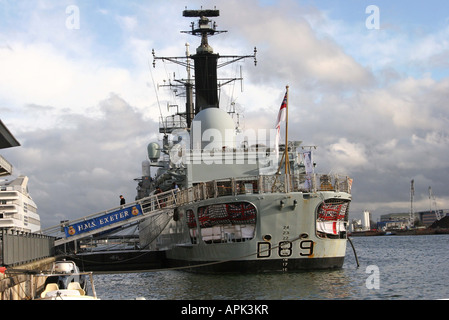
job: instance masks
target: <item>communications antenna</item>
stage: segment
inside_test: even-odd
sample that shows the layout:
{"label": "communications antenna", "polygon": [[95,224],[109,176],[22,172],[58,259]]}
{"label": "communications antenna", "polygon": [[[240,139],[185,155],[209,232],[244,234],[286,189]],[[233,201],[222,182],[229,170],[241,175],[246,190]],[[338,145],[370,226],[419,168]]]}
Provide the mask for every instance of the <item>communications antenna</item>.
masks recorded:
{"label": "communications antenna", "polygon": [[253,58],[255,66],[257,63],[256,56],[257,50],[255,47],[252,55],[220,55],[214,52],[208,41],[209,37],[228,31],[217,30],[217,24],[209,18],[214,18],[219,16],[219,10],[202,10],[183,10],[183,16],[189,18],[198,18],[197,22],[192,22],[190,30],[180,32],[197,36],[201,38],[200,44],[192,54],[186,44],[186,56],[162,57],[156,56],[154,49],[152,50],[153,60],[153,67],[155,67],[156,60],[168,61],[186,67],[188,75],[187,79],[174,79],[175,84],[171,82],[167,85],[173,88],[184,87],[186,96],[186,112],[176,114],[182,117],[182,123],[177,121],[170,121],[177,125],[171,126],[167,125],[159,129],[169,133],[173,129],[184,127],[190,129],[193,118],[202,110],[209,108],[219,108],[219,99],[218,92],[221,87],[234,81],[242,81],[242,77],[226,78],[217,78],[217,69],[246,58]]}

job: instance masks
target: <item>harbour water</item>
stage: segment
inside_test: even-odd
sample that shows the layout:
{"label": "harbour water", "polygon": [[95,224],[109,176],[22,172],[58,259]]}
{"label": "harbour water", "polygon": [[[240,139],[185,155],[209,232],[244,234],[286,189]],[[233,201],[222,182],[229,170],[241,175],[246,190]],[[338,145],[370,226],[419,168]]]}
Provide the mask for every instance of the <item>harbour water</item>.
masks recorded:
{"label": "harbour water", "polygon": [[449,274],[447,270],[449,263],[449,235],[425,235],[421,236],[381,236],[352,238],[359,260],[358,268],[352,248],[348,242],[344,267],[340,270],[275,274],[214,275],[196,274],[178,271],[166,271],[108,274],[98,274],[94,275],[97,294],[102,300],[131,299],[142,297],[148,300],[332,300],[432,300],[449,298]]}

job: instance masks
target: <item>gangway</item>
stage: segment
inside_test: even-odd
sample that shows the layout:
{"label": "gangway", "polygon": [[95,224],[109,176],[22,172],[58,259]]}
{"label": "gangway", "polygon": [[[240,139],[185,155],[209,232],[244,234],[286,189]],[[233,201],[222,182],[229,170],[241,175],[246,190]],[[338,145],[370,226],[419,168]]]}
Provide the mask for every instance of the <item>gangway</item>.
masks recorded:
{"label": "gangway", "polygon": [[[179,205],[179,200],[182,198],[184,204],[189,197],[179,197],[175,189],[153,195],[125,205],[96,213],[71,221],[63,221],[58,225],[39,231],[43,234],[55,237],[55,246],[57,246],[101,234],[111,230],[129,225],[133,225],[143,219],[157,216],[163,214],[171,214],[174,208]],[[189,189],[183,190],[185,194],[190,194]]]}

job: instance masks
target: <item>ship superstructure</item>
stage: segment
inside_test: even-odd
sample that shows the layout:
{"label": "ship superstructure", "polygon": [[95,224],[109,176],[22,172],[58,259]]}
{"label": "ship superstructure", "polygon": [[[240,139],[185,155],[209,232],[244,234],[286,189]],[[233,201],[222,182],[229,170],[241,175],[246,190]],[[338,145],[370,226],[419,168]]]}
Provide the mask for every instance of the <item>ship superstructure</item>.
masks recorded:
{"label": "ship superstructure", "polygon": [[0,181],[0,229],[6,228],[25,232],[37,232],[41,229],[40,218],[37,212],[37,206],[29,194],[28,189],[28,176],[20,176],[12,180],[8,180]]}
{"label": "ship superstructure", "polygon": [[[280,271],[293,271],[307,269],[338,268],[343,264],[346,248],[346,229],[351,198],[350,192],[352,181],[349,177],[314,173],[311,149],[303,146],[300,141],[287,141],[274,147],[266,143],[266,135],[276,140],[279,131],[255,138],[258,143],[250,144],[247,139],[240,139],[236,123],[230,114],[220,107],[219,94],[222,85],[239,79],[218,79],[217,68],[247,58],[253,58],[256,63],[256,48],[251,56],[223,56],[214,52],[208,41],[210,36],[224,32],[216,30],[216,24],[210,18],[219,16],[219,10],[185,10],[182,16],[199,18],[186,33],[202,37],[200,45],[192,55],[188,46],[184,57],[157,57],[153,50],[154,61],[161,60],[171,61],[186,67],[187,78],[177,80],[169,84],[180,86],[184,89],[186,104],[185,110],[162,120],[160,128],[163,143],[153,142],[148,145],[148,159],[142,163],[142,177],[138,179],[137,200],[171,190],[171,203],[179,204],[173,209],[168,210],[164,218],[149,218],[140,223],[140,247],[166,251],[166,257],[171,265],[191,268],[196,271],[241,272]],[[161,201],[147,205],[163,208],[165,204]],[[285,102],[281,107],[288,106],[288,87]]]}

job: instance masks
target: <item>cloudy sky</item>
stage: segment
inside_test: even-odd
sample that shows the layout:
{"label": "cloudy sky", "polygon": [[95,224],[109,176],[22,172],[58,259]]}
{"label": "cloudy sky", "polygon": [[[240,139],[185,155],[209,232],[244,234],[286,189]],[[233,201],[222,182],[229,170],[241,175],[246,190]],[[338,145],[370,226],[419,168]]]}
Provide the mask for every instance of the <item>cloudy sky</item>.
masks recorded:
{"label": "cloudy sky", "polygon": [[[130,1],[108,0],[0,0],[0,118],[20,142],[20,147],[2,150],[2,155],[14,165],[16,175],[23,174],[30,176],[30,192],[39,208],[43,227],[51,226],[64,219],[73,219],[118,206],[120,193],[130,202],[137,192],[134,178],[141,176],[141,162],[146,159],[146,144],[157,140],[159,114],[167,115],[167,102],[183,104],[162,88],[155,92],[154,83],[160,84],[174,72],[182,78],[183,68],[160,62],[152,70],[151,48],[160,56],[182,56],[188,41],[194,50],[200,39],[178,32],[189,29],[190,19],[182,17],[182,10],[216,6],[222,15],[216,20],[219,28],[229,32],[211,38],[210,43],[219,54],[250,54],[257,47],[258,64],[255,68],[251,59],[241,64],[245,78],[242,93],[239,84],[224,89],[220,106],[226,109],[232,100],[243,113],[245,128],[272,128],[287,85],[289,85],[289,137],[318,147],[314,154],[318,172],[344,173],[354,177],[351,218],[360,218],[363,210],[371,210],[374,221],[382,214],[392,212],[408,212],[410,205],[410,180],[415,179],[415,210],[429,210],[428,187],[432,186],[440,208],[449,208],[449,126],[449,5],[448,1],[320,0],[238,0]],[[236,66],[222,71],[235,76]]]}

